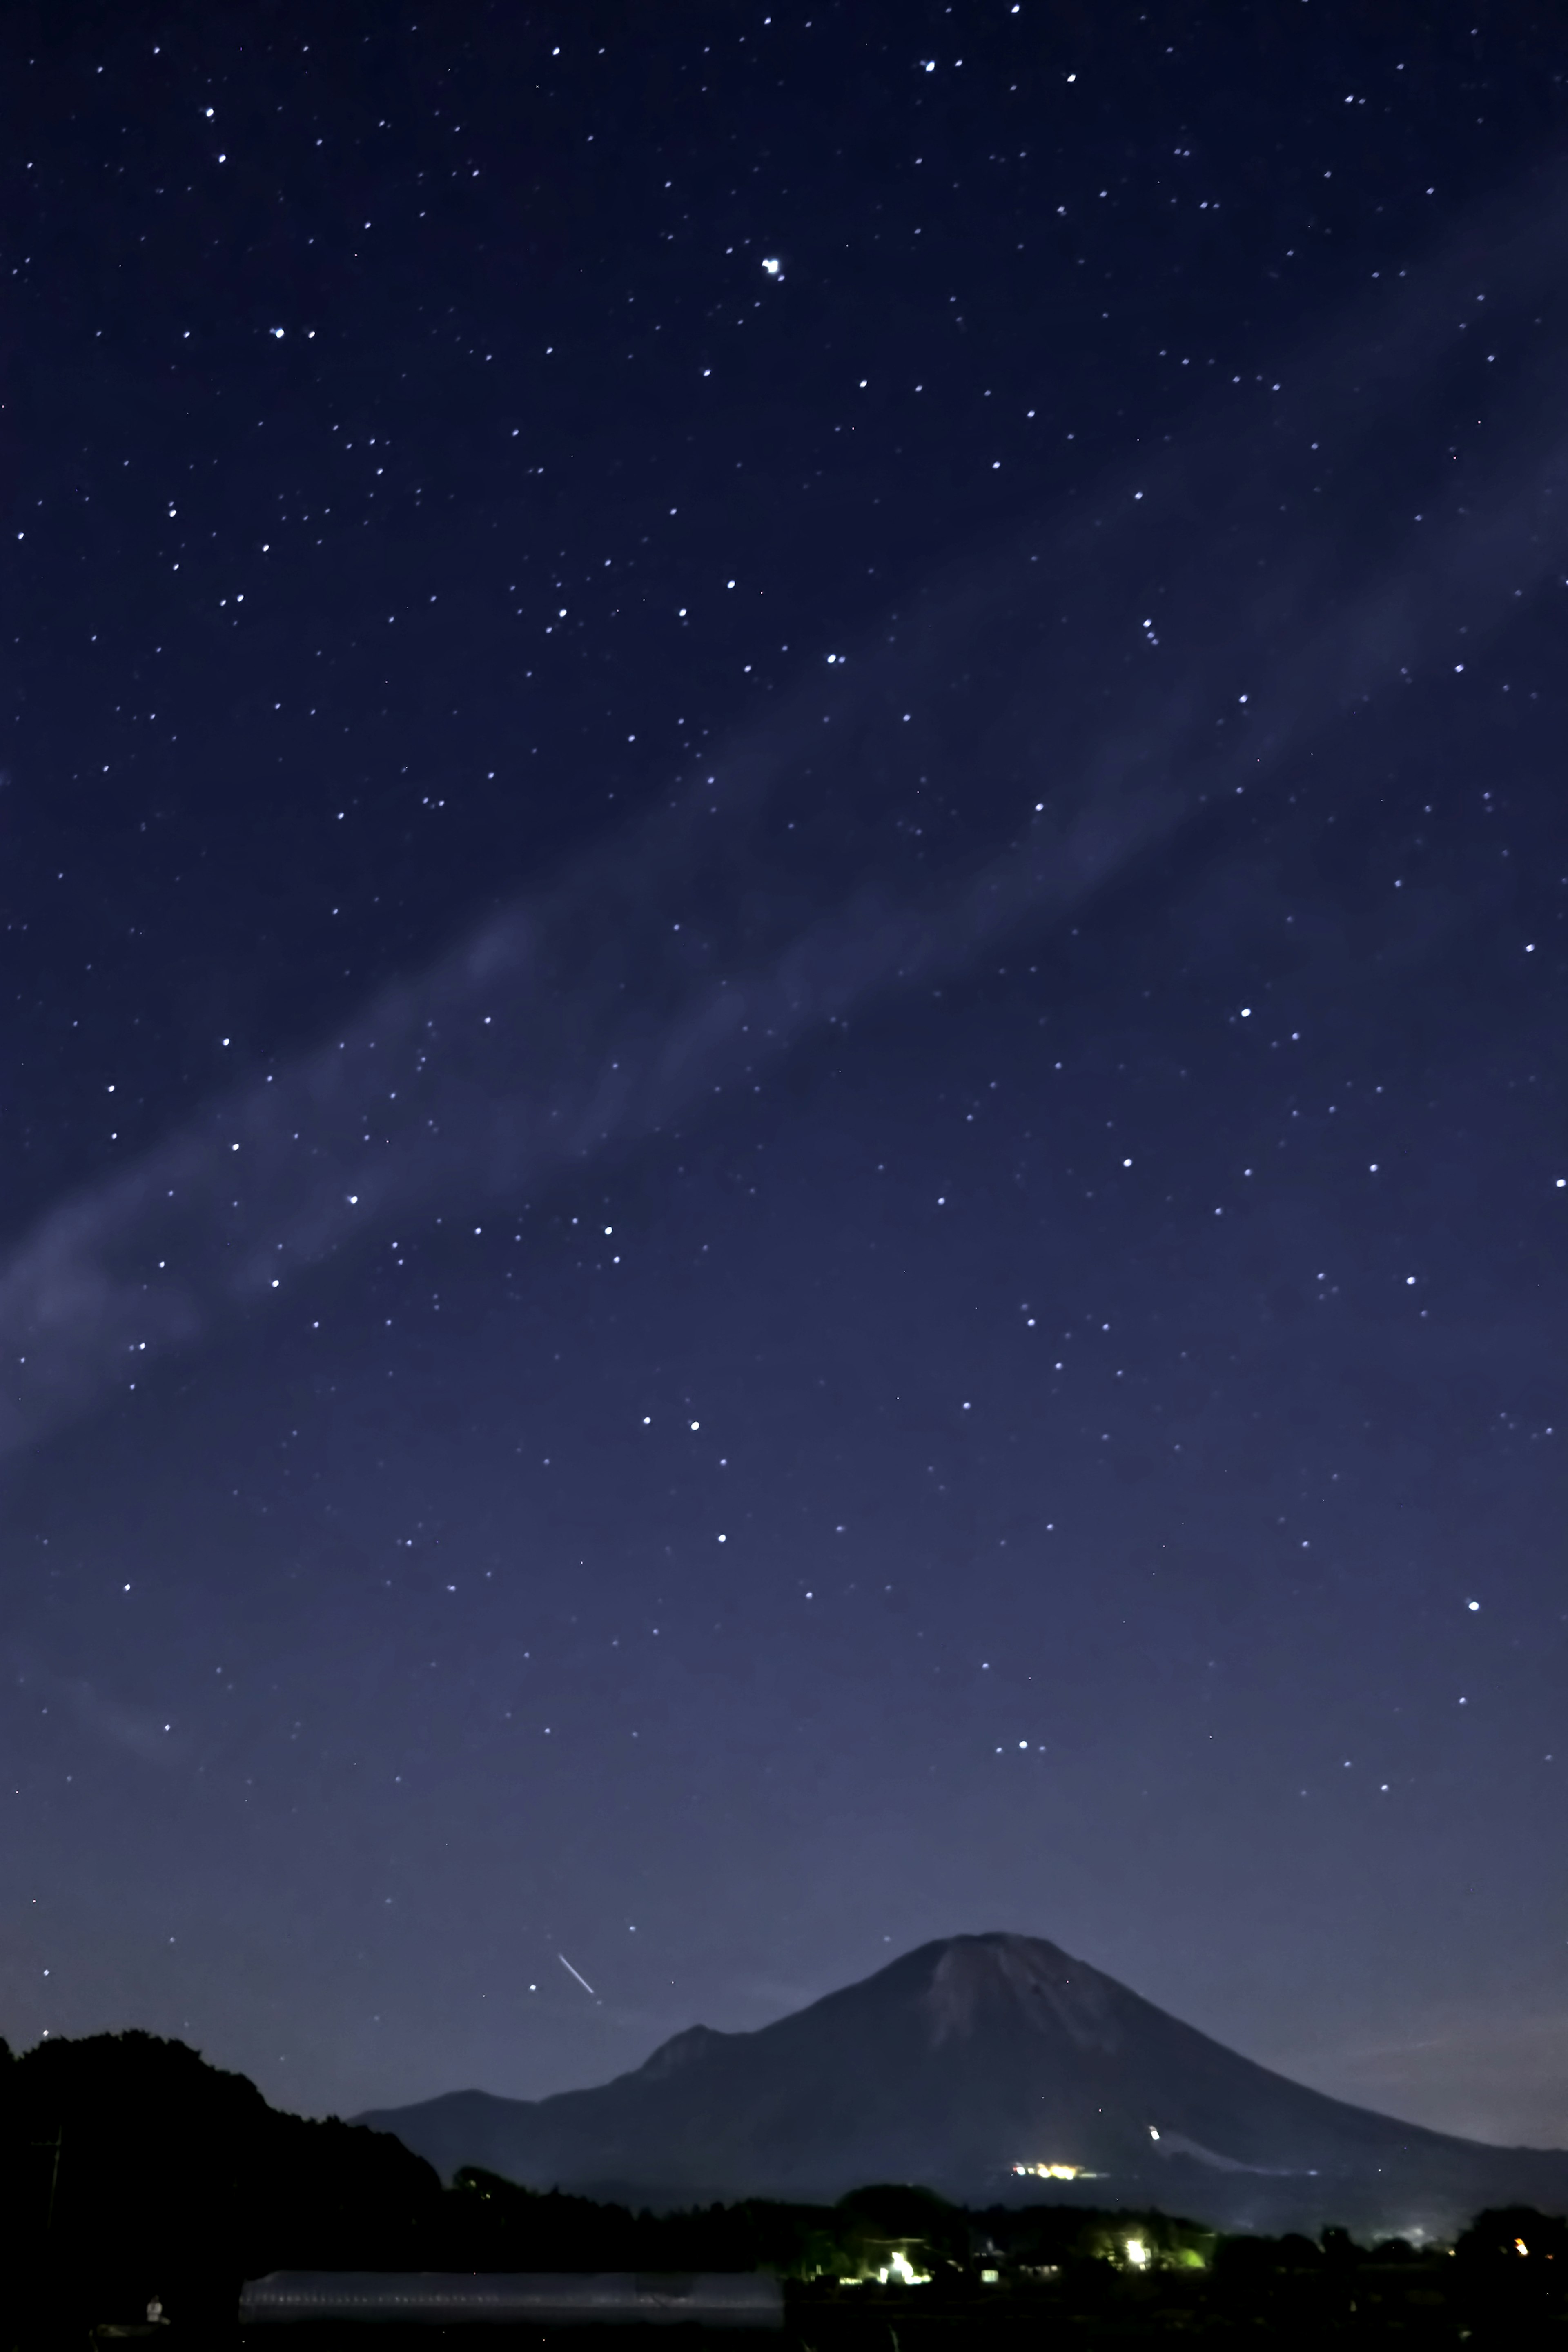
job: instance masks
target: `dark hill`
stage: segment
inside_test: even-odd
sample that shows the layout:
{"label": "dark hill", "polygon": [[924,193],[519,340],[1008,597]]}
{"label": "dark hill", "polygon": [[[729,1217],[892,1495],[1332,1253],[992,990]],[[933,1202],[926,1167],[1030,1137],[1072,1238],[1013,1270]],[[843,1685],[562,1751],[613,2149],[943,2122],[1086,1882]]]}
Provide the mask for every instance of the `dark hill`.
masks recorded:
{"label": "dark hill", "polygon": [[412,2243],[437,2239],[445,2199],[433,2171],[395,2139],[334,2120],[313,2122],[274,2110],[247,2079],[210,2066],[184,2044],[134,2032],[46,2041],[17,2057],[0,2041],[0,2180],[13,2272],[8,2280],[16,2343],[100,2322],[139,2321],[155,2294],[180,2325],[211,2329],[231,2325],[240,2278],[286,2264],[397,2264]]}
{"label": "dark hill", "polygon": [[[993,1933],[927,1944],[873,1976],[755,2032],[726,2034],[696,2026],[658,2048],[640,2069],[600,2086],[525,2103],[468,2091],[358,2119],[395,2136],[448,2178],[462,2165],[478,2165],[515,2182],[664,2204],[754,2196],[831,2200],[865,2180],[915,2181],[970,2205],[1050,2197],[1097,2203],[1156,2204],[1229,2227],[1316,2229],[1330,2221],[1379,2232],[1451,2231],[1479,2208],[1521,2202],[1568,2212],[1568,2154],[1495,2147],[1421,2129],[1321,2095],[1247,2061],[1046,1941]],[[1089,2178],[1067,2183],[1018,2175],[1016,2165],[1079,2166]]]}

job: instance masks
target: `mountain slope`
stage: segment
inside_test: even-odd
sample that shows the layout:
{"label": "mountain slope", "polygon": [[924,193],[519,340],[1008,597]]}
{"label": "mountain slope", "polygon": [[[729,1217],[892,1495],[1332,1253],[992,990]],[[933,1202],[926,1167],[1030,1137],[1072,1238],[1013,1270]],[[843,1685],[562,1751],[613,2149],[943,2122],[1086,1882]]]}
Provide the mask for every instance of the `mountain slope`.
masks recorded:
{"label": "mountain slope", "polygon": [[[994,1933],[927,1944],[876,1974],[753,2033],[723,2034],[698,2026],[665,2043],[639,2069],[598,2087],[522,2103],[469,2091],[358,2119],[395,2136],[447,2174],[472,2163],[524,2184],[626,2195],[660,2203],[755,2194],[830,2200],[870,2179],[912,2179],[973,2204],[1047,2194],[1096,2203],[1155,2203],[1230,2225],[1448,2229],[1483,2205],[1521,2200],[1568,2210],[1568,2154],[1495,2148],[1421,2129],[1327,2097],[1252,2063],[1046,1941]],[[1066,2183],[1019,2177],[1014,2166],[1075,2165],[1094,2178]]]}

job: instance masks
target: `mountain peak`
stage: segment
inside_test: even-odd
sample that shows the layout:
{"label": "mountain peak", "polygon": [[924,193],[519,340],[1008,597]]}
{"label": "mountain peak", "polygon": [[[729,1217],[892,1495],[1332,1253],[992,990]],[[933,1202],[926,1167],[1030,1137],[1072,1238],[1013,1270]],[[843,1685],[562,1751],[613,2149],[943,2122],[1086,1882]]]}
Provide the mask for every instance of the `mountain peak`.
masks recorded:
{"label": "mountain peak", "polygon": [[661,2081],[689,2066],[731,2038],[699,2022],[678,2033],[658,2046],[637,2071],[637,2078],[646,2081]]}
{"label": "mountain peak", "polygon": [[1121,1989],[1087,1964],[1077,1961],[1052,1943],[1015,1934],[994,1933],[952,1937],[938,1948],[926,2000],[934,2047],[950,2039],[969,2039],[986,2023],[1019,2021],[1033,2033],[1063,2032],[1077,2048],[1110,2053],[1120,2046],[1114,1996]]}
{"label": "mountain peak", "polygon": [[1039,2197],[1173,2210],[1232,2227],[1316,2229],[1331,2221],[1387,2234],[1448,2231],[1483,2207],[1519,2203],[1568,2211],[1568,2154],[1497,2148],[1435,2134],[1331,2098],[1250,2062],[1048,1941],[1003,1931],[935,1940],[757,2032],[725,2033],[696,2025],[662,2044],[640,2068],[600,2086],[529,2103],[467,2093],[359,2119],[393,2133],[447,2174],[477,2164],[521,2183],[664,2206],[760,2196],[829,2202],[868,2181],[905,2180],[973,2206]]}

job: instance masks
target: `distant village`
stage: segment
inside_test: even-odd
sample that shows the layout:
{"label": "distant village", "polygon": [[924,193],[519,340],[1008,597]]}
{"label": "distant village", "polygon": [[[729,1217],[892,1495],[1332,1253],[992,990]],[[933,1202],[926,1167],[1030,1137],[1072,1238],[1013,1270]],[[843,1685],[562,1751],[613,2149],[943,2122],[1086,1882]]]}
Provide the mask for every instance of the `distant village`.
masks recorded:
{"label": "distant village", "polygon": [[643,2340],[648,2326],[736,2337],[781,2333],[804,2352],[939,2352],[955,2333],[1022,2348],[1042,2338],[1131,2347],[1170,2336],[1268,2344],[1521,2347],[1568,2337],[1568,2221],[1521,2207],[1483,2213],[1447,2242],[1361,2242],[1339,2226],[1310,2235],[1228,2232],[1156,2210],[1081,2204],[1084,2168],[1050,2157],[1015,2161],[1016,2200],[976,2210],[906,2184],[870,2185],[826,2205],[753,2199],[667,2212],[525,2188],[470,2167],[447,2182],[388,2134],[278,2113],[244,2078],[215,2070],[181,2044],[132,2034],[46,2043],[16,2059],[0,2042],[0,2158],[7,2188],[9,2343],[19,2352],[121,2345],[289,2347],[294,2352],[369,2352],[376,2340],[429,2347],[431,2333],[482,2323],[486,2350],[591,2336],[603,2352]]}

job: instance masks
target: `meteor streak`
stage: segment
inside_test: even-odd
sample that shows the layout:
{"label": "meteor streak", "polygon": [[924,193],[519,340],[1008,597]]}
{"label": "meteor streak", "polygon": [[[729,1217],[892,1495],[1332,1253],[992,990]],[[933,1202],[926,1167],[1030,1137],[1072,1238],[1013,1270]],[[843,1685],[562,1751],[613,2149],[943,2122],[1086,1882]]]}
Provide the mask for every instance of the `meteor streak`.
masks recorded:
{"label": "meteor streak", "polygon": [[557,1953],[561,1963],[584,1989],[595,1999],[598,1998],[594,1989],[583,1976],[563,1954]]}

